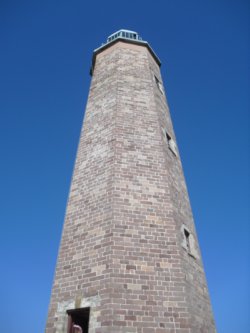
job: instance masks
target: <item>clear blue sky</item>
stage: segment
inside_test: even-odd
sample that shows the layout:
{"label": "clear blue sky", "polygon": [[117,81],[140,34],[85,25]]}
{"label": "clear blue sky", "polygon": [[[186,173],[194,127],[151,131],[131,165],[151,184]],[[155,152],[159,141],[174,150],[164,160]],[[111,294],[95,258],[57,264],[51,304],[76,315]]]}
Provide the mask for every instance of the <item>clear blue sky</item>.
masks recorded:
{"label": "clear blue sky", "polygon": [[249,257],[248,172],[249,164],[248,115],[249,71],[247,37],[249,14],[249,4],[243,0],[144,0],[111,1],[57,0],[33,1],[1,0],[0,5],[0,157],[0,198],[1,206],[0,213],[1,231],[0,236],[1,270],[0,281],[1,297],[0,308],[2,332],[39,333],[44,331],[51,288],[70,182],[90,81],[89,71],[93,49],[105,41],[108,35],[121,28],[138,31],[144,40],[149,41],[162,62],[162,73],[183,163],[204,262],[218,333],[246,333],[250,331],[247,319],[249,312],[249,273],[247,265]]}

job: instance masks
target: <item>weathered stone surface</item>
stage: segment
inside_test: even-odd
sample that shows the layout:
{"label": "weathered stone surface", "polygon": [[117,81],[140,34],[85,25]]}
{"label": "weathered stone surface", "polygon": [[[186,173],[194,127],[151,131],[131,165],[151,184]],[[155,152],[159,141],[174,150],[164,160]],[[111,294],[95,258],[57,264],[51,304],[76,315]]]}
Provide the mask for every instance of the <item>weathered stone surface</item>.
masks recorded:
{"label": "weathered stone surface", "polygon": [[[177,147],[176,155],[170,148],[166,133],[176,142],[166,98],[156,81],[155,77],[162,83],[159,67],[145,46],[132,44],[119,41],[97,55],[72,181],[51,299],[46,333],[66,333],[67,309],[79,308],[87,306],[91,306],[89,333],[210,333],[215,332],[207,288],[187,191]],[[192,256],[183,242],[183,224],[191,234],[192,247],[196,252],[196,256]]]}

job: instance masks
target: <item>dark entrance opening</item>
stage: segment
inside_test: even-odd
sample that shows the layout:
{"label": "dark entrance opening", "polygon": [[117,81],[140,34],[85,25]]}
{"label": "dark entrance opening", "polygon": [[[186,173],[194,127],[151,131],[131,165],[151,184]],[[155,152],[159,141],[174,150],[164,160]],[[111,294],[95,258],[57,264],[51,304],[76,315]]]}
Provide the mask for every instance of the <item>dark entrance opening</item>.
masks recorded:
{"label": "dark entrance opening", "polygon": [[68,329],[67,333],[88,333],[89,319],[90,312],[90,308],[82,308],[78,309],[70,310],[67,311],[68,317]]}

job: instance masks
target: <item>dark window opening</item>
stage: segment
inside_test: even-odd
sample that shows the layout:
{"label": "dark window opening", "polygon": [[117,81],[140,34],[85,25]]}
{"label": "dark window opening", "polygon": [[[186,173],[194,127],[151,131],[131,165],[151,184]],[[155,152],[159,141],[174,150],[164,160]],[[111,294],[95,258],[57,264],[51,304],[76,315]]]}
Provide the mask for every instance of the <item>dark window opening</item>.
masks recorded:
{"label": "dark window opening", "polygon": [[191,252],[190,241],[189,239],[190,235],[190,234],[187,229],[184,229],[184,233],[186,245],[188,252]]}
{"label": "dark window opening", "polygon": [[169,142],[171,140],[171,136],[166,132],[167,141]]}
{"label": "dark window opening", "polygon": [[168,144],[169,149],[172,151],[175,156],[177,156],[177,148],[175,142],[168,133],[169,132],[165,132]]}
{"label": "dark window opening", "polygon": [[88,333],[89,319],[90,312],[90,308],[83,308],[79,309],[69,310],[67,311],[68,317],[68,329],[67,333]]}
{"label": "dark window opening", "polygon": [[163,94],[164,94],[163,86],[159,79],[155,76],[154,76],[156,84],[162,95]]}

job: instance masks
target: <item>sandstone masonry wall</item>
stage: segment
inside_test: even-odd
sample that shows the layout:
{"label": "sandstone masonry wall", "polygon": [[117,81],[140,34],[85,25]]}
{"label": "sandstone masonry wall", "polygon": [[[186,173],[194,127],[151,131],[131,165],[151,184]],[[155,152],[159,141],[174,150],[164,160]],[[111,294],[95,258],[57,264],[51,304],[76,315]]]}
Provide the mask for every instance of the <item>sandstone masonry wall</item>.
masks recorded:
{"label": "sandstone masonry wall", "polygon": [[[67,333],[67,317],[66,310],[90,306],[90,316],[89,333],[213,333],[215,329],[201,258],[179,154],[175,155],[169,148],[166,132],[176,141],[165,95],[160,91],[156,78],[162,83],[159,67],[145,46],[132,44],[119,41],[97,55],[72,181],[52,293],[46,333]],[[183,245],[184,240],[183,225],[190,232],[196,251],[195,257],[191,255]]]}

